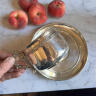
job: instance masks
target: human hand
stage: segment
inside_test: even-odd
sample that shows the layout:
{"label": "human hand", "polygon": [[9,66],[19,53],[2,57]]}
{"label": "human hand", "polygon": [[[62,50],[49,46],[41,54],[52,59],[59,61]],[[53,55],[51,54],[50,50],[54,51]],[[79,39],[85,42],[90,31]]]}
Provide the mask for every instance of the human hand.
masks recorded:
{"label": "human hand", "polygon": [[31,53],[30,54],[30,50],[28,49],[24,50],[24,53],[28,55],[26,56],[29,56],[30,61],[31,59],[32,64],[37,64],[37,61],[35,56]]}
{"label": "human hand", "polygon": [[[11,79],[12,78],[16,78],[22,75],[25,71],[25,69],[16,69],[14,66],[15,60],[13,56],[12,58],[12,54],[9,53],[4,51],[0,51],[0,80],[1,82],[5,80]],[[20,62],[21,65],[25,63],[24,62]]]}

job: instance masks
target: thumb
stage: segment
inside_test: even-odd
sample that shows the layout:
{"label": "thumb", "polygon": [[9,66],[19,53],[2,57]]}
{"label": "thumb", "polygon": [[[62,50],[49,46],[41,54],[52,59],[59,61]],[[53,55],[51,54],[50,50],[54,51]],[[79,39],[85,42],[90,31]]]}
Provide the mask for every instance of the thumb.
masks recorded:
{"label": "thumb", "polygon": [[0,78],[7,72],[12,68],[15,62],[15,61],[14,57],[9,57],[5,59],[0,65]]}

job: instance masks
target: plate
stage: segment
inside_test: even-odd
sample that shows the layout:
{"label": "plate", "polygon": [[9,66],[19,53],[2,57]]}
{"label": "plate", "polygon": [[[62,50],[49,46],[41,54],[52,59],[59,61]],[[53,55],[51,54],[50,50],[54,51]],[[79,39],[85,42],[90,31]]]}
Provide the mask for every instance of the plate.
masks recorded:
{"label": "plate", "polygon": [[69,46],[69,50],[70,49],[67,57],[61,62],[55,66],[49,69],[42,70],[38,70],[38,69],[34,64],[33,66],[40,74],[50,79],[55,80],[66,80],[73,77],[74,76],[79,73],[86,63],[88,55],[87,45],[85,40],[83,36],[77,29],[72,26],[64,24],[65,23],[61,23],[55,22],[57,23],[51,23],[44,26],[37,30],[32,39],[32,41],[39,37],[39,36],[45,32],[47,31],[45,30],[50,30],[50,29],[52,26],[57,28],[60,33],[61,31],[62,37],[63,35],[66,40]]}

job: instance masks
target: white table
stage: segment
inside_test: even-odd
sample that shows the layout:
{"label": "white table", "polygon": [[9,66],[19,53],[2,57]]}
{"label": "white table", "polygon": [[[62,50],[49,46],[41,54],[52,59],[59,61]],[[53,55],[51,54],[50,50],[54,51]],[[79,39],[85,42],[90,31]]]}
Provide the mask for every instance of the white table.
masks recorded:
{"label": "white table", "polygon": [[[95,44],[96,40],[96,0],[64,0],[66,5],[66,13],[64,17],[60,19],[56,19],[49,17],[48,21],[45,23],[55,22],[57,21],[67,23],[74,26],[82,33],[85,38],[87,42],[88,48],[88,60],[85,66],[81,72],[76,76],[71,79],[63,81],[54,81],[43,78],[41,75],[37,75],[33,74],[31,70],[28,70],[19,78],[6,81],[4,83],[0,83],[0,94],[7,94],[18,93],[35,92],[46,91],[61,90],[76,89],[87,88],[91,88],[96,87],[96,42]],[[9,51],[13,51],[15,49],[23,49],[31,40],[32,34],[34,29],[40,27],[38,26],[28,25],[27,27],[21,30],[15,30],[11,28],[7,22],[7,16],[11,11],[16,9],[20,9],[17,3],[18,0],[1,0],[0,3],[0,49],[5,49]],[[45,4],[52,0],[40,0],[40,2],[42,2]]]}

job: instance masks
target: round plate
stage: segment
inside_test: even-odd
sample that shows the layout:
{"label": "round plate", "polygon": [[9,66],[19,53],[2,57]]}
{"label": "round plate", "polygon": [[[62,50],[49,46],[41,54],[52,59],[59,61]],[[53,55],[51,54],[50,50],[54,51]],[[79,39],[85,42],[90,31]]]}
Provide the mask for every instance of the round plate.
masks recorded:
{"label": "round plate", "polygon": [[67,25],[63,23],[50,23],[52,24],[48,24],[44,26],[37,30],[33,37],[32,41],[39,37],[42,33],[46,32],[46,30],[50,30],[51,27],[56,27],[58,30],[59,33],[60,31],[62,35],[62,37],[63,35],[66,40],[69,46],[69,50],[70,48],[68,55],[66,59],[65,59],[61,62],[55,66],[49,69],[42,70],[38,70],[35,65],[33,65],[36,70],[41,74],[46,77],[50,79],[57,80],[64,80],[68,79],[72,77],[81,71],[81,70],[84,66],[86,62],[88,54],[86,42],[84,38],[80,32],[75,28],[71,26]]}

